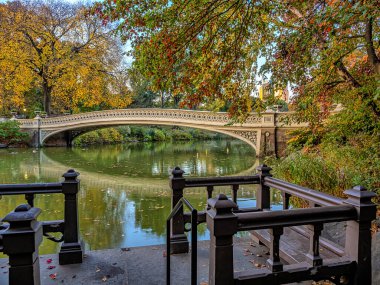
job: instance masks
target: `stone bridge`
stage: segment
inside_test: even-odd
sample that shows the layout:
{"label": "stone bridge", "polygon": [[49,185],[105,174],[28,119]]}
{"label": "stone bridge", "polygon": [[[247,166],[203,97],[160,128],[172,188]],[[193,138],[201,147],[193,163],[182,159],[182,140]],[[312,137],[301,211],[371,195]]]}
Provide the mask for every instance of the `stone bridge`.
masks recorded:
{"label": "stone bridge", "polygon": [[286,141],[286,130],[294,128],[302,127],[302,125],[285,125],[281,122],[281,118],[287,115],[284,113],[276,113],[272,112],[259,115],[254,113],[250,114],[245,122],[241,124],[232,124],[228,114],[224,112],[196,111],[191,110],[169,109],[146,109],[124,109],[100,111],[76,114],[57,117],[43,118],[37,117],[34,119],[19,119],[21,130],[29,133],[31,138],[31,145],[35,147],[46,146],[62,146],[63,143],[70,146],[73,139],[80,134],[99,128],[123,125],[159,125],[189,127],[216,132],[228,135],[246,142],[254,148],[257,155],[280,154],[284,148]]}

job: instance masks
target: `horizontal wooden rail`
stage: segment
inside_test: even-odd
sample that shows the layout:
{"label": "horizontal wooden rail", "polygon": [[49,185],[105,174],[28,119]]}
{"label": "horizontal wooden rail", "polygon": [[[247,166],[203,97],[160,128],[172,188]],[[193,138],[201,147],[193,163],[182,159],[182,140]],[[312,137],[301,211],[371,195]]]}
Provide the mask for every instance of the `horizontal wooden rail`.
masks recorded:
{"label": "horizontal wooden rail", "polygon": [[332,206],[312,208],[275,211],[270,211],[247,213],[235,213],[238,220],[238,231],[265,229],[277,227],[284,227],[322,223],[337,222],[357,219],[357,212],[354,206],[347,205],[343,205],[339,206]]}
{"label": "horizontal wooden rail", "polygon": [[286,193],[306,200],[322,206],[331,206],[340,205],[343,203],[344,199],[339,198],[325,193],[314,190],[304,187],[291,183],[278,179],[272,177],[266,176],[264,179],[264,185],[270,187],[277,189]]}
{"label": "horizontal wooden rail", "polygon": [[58,193],[62,193],[62,183],[34,183],[30,184],[4,184],[0,185],[0,195],[12,195],[33,194],[43,194]]}
{"label": "horizontal wooden rail", "polygon": [[194,178],[185,178],[185,188],[196,187],[219,186],[241,185],[258,184],[260,183],[260,179],[258,175],[255,175],[251,176],[238,176],[220,177],[216,177]]}

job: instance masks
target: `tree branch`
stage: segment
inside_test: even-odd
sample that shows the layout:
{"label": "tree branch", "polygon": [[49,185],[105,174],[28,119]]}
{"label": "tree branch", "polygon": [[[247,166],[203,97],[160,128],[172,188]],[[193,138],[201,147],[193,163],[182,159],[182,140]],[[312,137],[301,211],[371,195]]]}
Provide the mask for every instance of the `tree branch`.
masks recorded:
{"label": "tree branch", "polygon": [[341,59],[339,59],[333,64],[337,67],[338,71],[338,72],[344,80],[349,81],[353,86],[353,87],[357,88],[361,87],[361,85],[350,73],[344,65]]}
{"label": "tree branch", "polygon": [[366,44],[366,48],[368,56],[369,62],[374,66],[376,74],[380,74],[380,61],[376,54],[373,43],[372,35],[373,23],[373,19],[371,16],[366,23],[365,36]]}

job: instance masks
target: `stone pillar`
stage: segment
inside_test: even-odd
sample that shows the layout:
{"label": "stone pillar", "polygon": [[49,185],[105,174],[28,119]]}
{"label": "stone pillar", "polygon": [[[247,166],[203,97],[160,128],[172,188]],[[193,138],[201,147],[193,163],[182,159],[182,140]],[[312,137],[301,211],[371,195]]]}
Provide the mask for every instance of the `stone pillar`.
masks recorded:
{"label": "stone pillar", "polygon": [[[172,218],[171,224],[172,231],[170,239],[171,241],[171,254],[183,253],[187,253],[189,250],[189,243],[186,236],[184,230],[183,205],[179,210],[176,215]],[[183,196],[183,190],[185,187],[185,179],[183,176],[184,171],[179,168],[180,167],[175,167],[170,178],[170,186],[172,190],[171,209],[173,210],[175,206]]]}
{"label": "stone pillar", "polygon": [[353,189],[347,190],[344,192],[348,197],[345,201],[345,203],[353,206],[356,208],[358,215],[358,219],[355,221],[347,221],[346,236],[345,253],[350,257],[357,262],[357,269],[352,284],[372,284],[371,242],[371,221],[376,218],[376,204],[372,203],[371,199],[376,196],[376,194],[367,190],[363,187],[359,186],[355,186]]}
{"label": "stone pillar", "polygon": [[33,208],[27,204],[19,206],[2,220],[9,223],[9,228],[2,233],[3,243],[3,252],[9,256],[9,285],[40,285],[40,270],[38,253],[38,249],[43,237],[42,224],[36,220],[41,211],[39,208]]}
{"label": "stone pillar", "polygon": [[260,177],[260,181],[259,188],[256,195],[257,201],[256,207],[259,209],[264,210],[264,209],[269,210],[270,208],[270,187],[264,185],[265,179],[265,177],[271,177],[270,171],[273,169],[269,167],[268,166],[264,164],[262,165],[261,165],[256,168]]}
{"label": "stone pillar", "polygon": [[34,119],[35,120],[36,132],[34,138],[34,147],[39,148],[41,147],[41,118],[38,113]]}
{"label": "stone pillar", "polygon": [[207,222],[207,226],[210,232],[210,245],[209,268],[209,285],[230,285],[234,284],[233,253],[233,236],[237,231],[237,216],[231,212],[238,206],[234,202],[230,200],[223,194],[220,194],[215,198],[208,199],[208,204],[210,208],[207,212],[206,218]]}
{"label": "stone pillar", "polygon": [[77,195],[79,191],[80,187],[79,181],[77,178],[79,174],[72,169],[70,169],[62,176],[66,179],[62,183],[62,192],[65,196],[64,215],[64,227],[63,242],[59,254],[59,264],[63,265],[67,264],[82,263],[83,259],[84,250],[84,246],[80,240],[79,235],[78,207]]}

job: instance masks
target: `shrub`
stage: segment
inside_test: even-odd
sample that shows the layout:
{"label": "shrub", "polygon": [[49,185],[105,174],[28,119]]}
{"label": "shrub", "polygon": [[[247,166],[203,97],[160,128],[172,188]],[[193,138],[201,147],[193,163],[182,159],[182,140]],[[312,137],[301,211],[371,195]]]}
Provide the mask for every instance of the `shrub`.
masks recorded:
{"label": "shrub", "polygon": [[21,143],[25,143],[27,142],[29,138],[28,134],[20,131],[19,123],[17,121],[11,120],[6,120],[8,121],[0,122],[0,143],[8,145],[12,144]]}
{"label": "shrub", "polygon": [[97,144],[101,143],[101,140],[98,133],[96,131],[92,131],[87,133],[86,133],[79,136],[80,137],[75,138],[73,142],[74,146],[80,146]]}
{"label": "shrub", "polygon": [[153,141],[165,141],[166,139],[165,133],[162,130],[158,129],[154,129],[153,132],[152,137]]}
{"label": "shrub", "polygon": [[172,133],[172,139],[176,141],[181,140],[192,140],[193,138],[190,133],[182,131],[183,130],[173,130]]}

